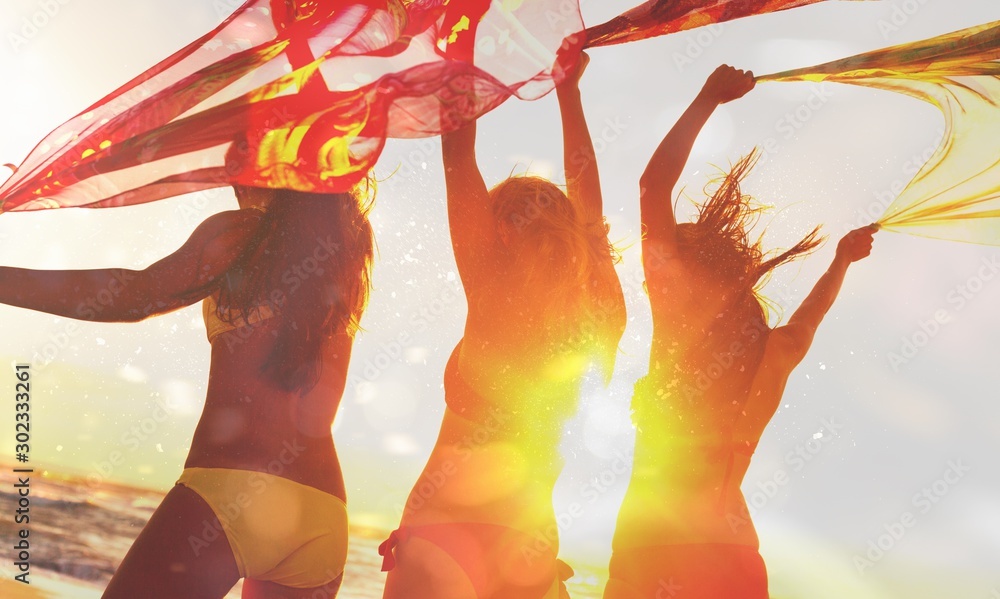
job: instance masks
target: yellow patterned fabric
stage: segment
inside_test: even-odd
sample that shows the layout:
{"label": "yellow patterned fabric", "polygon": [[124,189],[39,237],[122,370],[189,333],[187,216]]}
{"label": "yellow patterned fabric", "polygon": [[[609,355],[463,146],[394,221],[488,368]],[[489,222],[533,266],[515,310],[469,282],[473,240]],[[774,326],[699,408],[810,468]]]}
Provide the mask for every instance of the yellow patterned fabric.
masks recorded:
{"label": "yellow patterned fabric", "polygon": [[944,114],[945,134],[936,152],[888,208],[878,223],[885,229],[936,238],[1000,246],[1000,86],[1000,25],[998,21],[922,41],[890,47],[817,66],[759,77],[757,81],[831,81],[872,87],[909,95],[935,105]]}

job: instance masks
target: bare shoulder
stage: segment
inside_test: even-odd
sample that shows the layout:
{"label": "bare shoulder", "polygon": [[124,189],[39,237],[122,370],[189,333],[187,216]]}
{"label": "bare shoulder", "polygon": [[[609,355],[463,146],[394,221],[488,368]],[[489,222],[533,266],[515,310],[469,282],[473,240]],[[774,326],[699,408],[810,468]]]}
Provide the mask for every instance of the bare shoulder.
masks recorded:
{"label": "bare shoulder", "polygon": [[259,225],[263,218],[263,212],[256,209],[238,209],[223,211],[210,216],[200,223],[193,234],[215,235],[254,229]]}
{"label": "bare shoulder", "polygon": [[764,361],[771,368],[778,368],[788,373],[803,360],[811,344],[812,336],[794,325],[785,325],[773,329],[769,335],[765,348]]}
{"label": "bare shoulder", "polygon": [[209,217],[199,224],[191,236],[191,242],[207,249],[214,248],[226,248],[245,245],[258,229],[263,219],[263,213],[255,209],[241,209],[220,212]]}
{"label": "bare shoulder", "polygon": [[[228,267],[244,250],[251,241],[258,230],[262,219],[262,212],[252,209],[224,211],[210,216],[200,223],[181,248],[152,266],[153,270],[162,269],[173,270],[180,264],[201,264],[200,268],[217,274]],[[200,277],[205,273],[200,273],[196,276]]]}

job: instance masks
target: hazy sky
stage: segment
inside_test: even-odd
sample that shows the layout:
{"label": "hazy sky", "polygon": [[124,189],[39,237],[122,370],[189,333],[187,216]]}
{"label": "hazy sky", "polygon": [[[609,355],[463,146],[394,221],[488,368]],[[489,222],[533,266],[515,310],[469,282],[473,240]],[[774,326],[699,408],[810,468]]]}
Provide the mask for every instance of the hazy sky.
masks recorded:
{"label": "hazy sky", "polygon": [[[1000,348],[1000,273],[981,266],[1000,263],[1000,249],[881,233],[870,258],[854,267],[806,359],[792,376],[780,410],[761,442],[745,484],[776,594],[794,595],[807,582],[810,597],[989,597],[1000,582],[1000,394],[997,389]],[[628,412],[632,383],[647,370],[651,323],[641,286],[637,180],[649,155],[717,64],[728,63],[762,73],[810,65],[891,44],[917,40],[1000,18],[997,0],[887,0],[879,2],[834,2],[625,46],[594,50],[581,90],[597,146],[612,237],[628,247],[619,270],[631,315],[611,388],[590,387],[562,443],[568,464],[556,498],[558,512],[574,501],[585,504],[585,517],[570,521],[562,536],[569,559],[606,560],[615,516],[628,478],[633,433]],[[374,214],[379,247],[374,294],[357,343],[349,384],[335,429],[355,523],[391,527],[433,444],[444,407],[441,380],[445,359],[462,332],[465,308],[447,235],[439,142],[432,140],[390,141],[375,173],[384,179]],[[199,306],[137,324],[91,324],[0,306],[0,358],[34,364],[33,462],[52,470],[164,489],[177,479],[204,398],[209,352]],[[866,211],[908,178],[939,138],[943,121],[936,109],[911,98],[854,86],[772,83],[717,111],[697,143],[683,179],[690,197],[697,200],[709,174],[770,139],[773,149],[751,177],[746,190],[774,207],[766,238],[768,247],[787,246],[820,222],[832,240],[811,258],[780,270],[765,291],[790,313],[828,265],[837,239],[848,229],[876,219]],[[66,0],[6,0],[0,7],[0,162],[18,163],[42,136],[92,102],[216,25],[236,3],[183,0],[168,3]],[[133,208],[10,214],[0,217],[0,264],[38,268],[143,267],[180,246],[200,220],[236,205],[230,190],[216,190]],[[528,169],[562,182],[560,133],[554,96],[532,103],[508,103],[481,120],[479,154],[488,183]],[[882,559],[861,573],[853,560],[909,513],[913,522]],[[634,0],[583,0],[586,23],[594,25],[630,7]],[[902,364],[889,360],[907,341],[929,341]],[[943,310],[948,320],[924,337],[920,328]],[[0,458],[12,455],[9,428],[5,424]],[[943,483],[946,472],[958,464],[963,476]],[[115,450],[123,457],[115,467],[107,463]],[[45,25],[25,30],[25,18]]]}

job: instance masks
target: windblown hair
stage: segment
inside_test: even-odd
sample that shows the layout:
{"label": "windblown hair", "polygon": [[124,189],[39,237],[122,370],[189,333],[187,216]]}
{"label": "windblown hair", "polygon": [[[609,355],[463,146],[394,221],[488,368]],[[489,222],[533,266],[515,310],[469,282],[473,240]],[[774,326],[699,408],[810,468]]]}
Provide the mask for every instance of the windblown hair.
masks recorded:
{"label": "windblown hair", "polygon": [[280,319],[274,344],[262,367],[263,374],[287,391],[308,392],[318,382],[322,367],[322,351],[326,340],[339,333],[354,335],[360,328],[360,320],[368,302],[375,245],[373,230],[368,218],[372,206],[373,186],[367,182],[350,193],[316,194],[284,189],[274,190],[257,233],[237,262],[228,272],[219,292],[218,316],[230,323],[267,305]]}
{"label": "windblown hair", "polygon": [[700,208],[696,222],[679,225],[677,231],[679,253],[684,260],[717,274],[721,280],[744,290],[746,295],[755,299],[763,311],[770,302],[760,294],[760,290],[776,267],[811,253],[823,243],[818,226],[792,247],[769,257],[762,249],[762,236],[752,241],[749,234],[764,210],[751,196],[742,193],[741,184],[756,164],[760,156],[759,151],[755,150],[742,158],[723,176],[709,183],[705,190],[709,198]]}
{"label": "windblown hair", "polygon": [[[704,272],[710,273],[736,292],[709,330],[703,346],[694,359],[706,363],[706,356],[729,352],[733,342],[740,343],[741,353],[733,358],[737,379],[753,376],[763,356],[764,343],[770,330],[767,308],[772,304],[759,292],[772,272],[781,265],[811,253],[823,242],[818,226],[788,250],[769,254],[763,252],[761,236],[752,241],[748,232],[757,222],[764,209],[741,190],[741,184],[755,165],[761,154],[756,150],[738,161],[729,172],[708,184],[705,191],[709,198],[700,208],[697,221],[677,226],[678,253],[681,259]],[[686,369],[702,368],[705,364],[687,364]]]}
{"label": "windblown hair", "polygon": [[560,188],[546,179],[534,176],[513,176],[500,183],[489,191],[493,213],[501,235],[515,251],[518,273],[523,276],[525,293],[534,290],[544,295],[546,305],[544,319],[546,325],[568,333],[567,349],[582,350],[592,358],[596,358],[608,375],[612,371],[624,320],[617,324],[617,316],[624,313],[624,302],[619,281],[612,265],[621,258],[607,237],[608,229],[605,223],[587,223],[581,210]]}

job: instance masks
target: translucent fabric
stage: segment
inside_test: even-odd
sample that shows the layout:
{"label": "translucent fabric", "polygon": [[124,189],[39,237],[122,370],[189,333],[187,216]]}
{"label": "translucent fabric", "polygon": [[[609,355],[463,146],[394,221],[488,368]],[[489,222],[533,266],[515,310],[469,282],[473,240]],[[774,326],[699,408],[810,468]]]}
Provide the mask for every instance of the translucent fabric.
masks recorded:
{"label": "translucent fabric", "polygon": [[758,81],[832,81],[872,87],[910,95],[937,106],[944,114],[945,132],[941,145],[890,206],[878,222],[883,228],[930,237],[1000,246],[1000,96],[1000,22],[993,22],[930,39],[871,52],[813,67],[759,77]]}
{"label": "translucent fabric", "polygon": [[102,99],[45,137],[0,188],[0,212],[71,206],[105,207],[136,204],[203,189],[234,184],[315,192],[345,192],[366,177],[388,137],[434,136],[474,119],[513,96],[529,100],[547,94],[575,62],[580,48],[568,44],[558,62],[556,56],[566,38],[584,29],[576,1],[549,0],[250,0],[218,27]]}
{"label": "translucent fabric", "polygon": [[625,43],[750,16],[789,9],[824,1],[820,0],[651,0],[603,24],[587,29],[587,47],[594,47]]}

